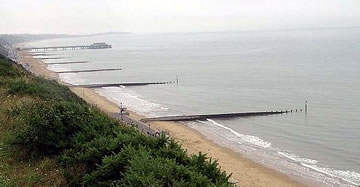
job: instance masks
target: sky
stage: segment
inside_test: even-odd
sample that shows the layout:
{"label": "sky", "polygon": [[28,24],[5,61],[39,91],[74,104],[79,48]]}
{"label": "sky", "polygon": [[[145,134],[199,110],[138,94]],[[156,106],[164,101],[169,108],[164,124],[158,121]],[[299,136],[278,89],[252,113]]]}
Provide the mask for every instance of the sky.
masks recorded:
{"label": "sky", "polygon": [[360,27],[360,0],[0,0],[0,33],[51,33],[84,34],[107,32],[208,32],[231,31],[266,30],[330,27]]}

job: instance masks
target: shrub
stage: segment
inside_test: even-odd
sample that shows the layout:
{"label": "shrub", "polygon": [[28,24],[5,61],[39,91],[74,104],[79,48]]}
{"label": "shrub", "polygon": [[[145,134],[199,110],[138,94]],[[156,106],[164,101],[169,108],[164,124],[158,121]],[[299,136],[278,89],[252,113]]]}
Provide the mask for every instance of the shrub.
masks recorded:
{"label": "shrub", "polygon": [[99,133],[99,135],[94,137],[92,140],[87,140],[78,136],[83,137],[83,134],[89,132],[87,131],[81,132],[73,137],[73,148],[66,151],[60,157],[60,163],[65,167],[81,165],[86,167],[89,172],[95,170],[97,165],[101,163],[103,158],[110,155],[115,153],[119,153],[124,147],[132,145],[138,145],[136,146],[145,145],[151,145],[146,142],[149,137],[145,136],[134,129],[127,127],[122,127],[116,126],[120,128],[114,128],[116,133],[112,134],[103,135]]}
{"label": "shrub", "polygon": [[28,95],[40,97],[40,98],[50,100],[62,100],[75,102],[79,103],[84,104],[85,102],[70,91],[68,87],[60,85],[54,80],[49,80],[41,78],[34,77],[30,77],[28,80],[20,79],[15,80],[9,83],[8,87],[9,91],[8,90],[9,94],[23,95],[27,94]]}
{"label": "shrub", "polygon": [[123,180],[117,182],[119,186],[214,186],[207,177],[186,167],[182,165],[178,165],[175,161],[169,158],[156,157],[152,157],[151,153],[145,151],[141,151],[130,160],[130,166],[127,170]]}
{"label": "shrub", "polygon": [[38,95],[47,94],[50,92],[40,85],[35,84],[31,83],[28,83],[21,79],[17,79],[17,80],[10,82],[10,84],[8,86],[9,91],[7,92],[10,94],[24,95],[25,94],[34,95]]}
{"label": "shrub", "polygon": [[10,144],[17,146],[30,152],[36,155],[57,155],[65,149],[70,147],[71,143],[70,139],[73,135],[75,133],[80,130],[82,126],[89,122],[92,119],[87,117],[90,115],[89,109],[82,106],[81,105],[68,102],[62,102],[36,101],[38,102],[22,105],[13,111],[17,121],[20,124],[12,134],[9,140]]}
{"label": "shrub", "polygon": [[9,179],[3,176],[0,176],[0,186],[3,187],[11,187],[14,185],[11,185]]}
{"label": "shrub", "polygon": [[229,176],[225,172],[221,172],[216,161],[209,160],[205,155],[200,153],[191,157],[187,156],[186,151],[177,143],[163,134],[159,137],[147,136],[130,127],[121,126],[117,121],[111,119],[104,114],[94,109],[75,103],[64,101],[45,101],[38,100],[20,106],[11,113],[19,124],[12,134],[8,142],[12,145],[26,151],[34,156],[58,156],[61,165],[64,169],[69,185],[76,185],[85,184],[90,186],[97,185],[144,186],[148,185],[161,186],[193,186],[232,185],[228,182]]}
{"label": "shrub", "polygon": [[185,150],[177,143],[172,139],[168,140],[167,139],[166,146],[164,146],[160,147],[162,148],[154,149],[154,155],[160,156],[166,158],[171,158],[176,161],[177,164],[186,165],[188,165],[190,162],[190,158],[187,154],[186,150]]}
{"label": "shrub", "polygon": [[220,183],[220,184],[228,182],[231,175],[227,175],[225,171],[221,172],[221,171],[216,160],[213,160],[206,157],[206,154],[202,154],[200,151],[198,155],[192,155],[191,160],[189,164],[192,167],[198,172],[201,173],[211,179],[211,182],[215,184]]}
{"label": "shrub", "polygon": [[118,153],[112,153],[111,155],[103,157],[101,165],[99,165],[98,169],[94,171],[90,174],[85,175],[84,180],[84,184],[89,185],[99,184],[108,185],[112,184],[114,180],[115,181],[122,179],[126,169],[128,166],[130,162],[130,160],[140,153],[139,152],[145,151],[146,150],[142,147],[138,149],[130,145],[131,146],[126,146]]}
{"label": "shrub", "polygon": [[[202,154],[196,155],[190,158],[186,155],[186,151],[179,145],[172,140],[168,140],[165,136],[158,138],[148,137],[156,141],[151,143],[144,141],[132,144],[131,142],[137,142],[135,137],[128,139],[132,141],[116,141],[119,146],[111,152],[111,148],[105,152],[101,163],[96,161],[98,167],[88,174],[84,176],[84,183],[91,186],[97,184],[105,185],[116,184],[127,184],[124,186],[145,186],[149,185],[170,186],[210,186],[214,184],[218,185],[231,186],[232,184],[228,182],[229,176],[225,172],[221,172],[216,161],[212,161],[207,159],[206,155]],[[94,146],[91,150],[97,150]],[[117,140],[121,139],[117,136]],[[120,151],[118,147],[122,147]],[[105,146],[100,146],[100,149]],[[140,137],[145,135],[138,135]]]}
{"label": "shrub", "polygon": [[23,72],[22,72],[18,69],[13,64],[6,59],[4,58],[2,59],[0,59],[0,76],[7,77],[12,77],[19,76],[23,74]]}

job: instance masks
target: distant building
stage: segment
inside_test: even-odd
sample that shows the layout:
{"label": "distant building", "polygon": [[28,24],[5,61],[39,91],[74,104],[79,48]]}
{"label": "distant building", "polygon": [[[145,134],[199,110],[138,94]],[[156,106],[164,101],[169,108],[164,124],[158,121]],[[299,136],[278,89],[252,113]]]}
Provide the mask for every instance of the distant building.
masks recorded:
{"label": "distant building", "polygon": [[104,43],[94,43],[89,46],[89,49],[99,49],[112,48],[112,46],[103,42]]}

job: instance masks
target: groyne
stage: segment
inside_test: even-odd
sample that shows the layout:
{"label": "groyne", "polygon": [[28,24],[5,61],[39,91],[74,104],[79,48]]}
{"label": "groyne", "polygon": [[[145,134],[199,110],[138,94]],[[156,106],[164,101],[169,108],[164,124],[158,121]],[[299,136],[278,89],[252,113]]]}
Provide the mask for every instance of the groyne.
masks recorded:
{"label": "groyne", "polygon": [[66,61],[64,62],[59,62],[47,63],[45,64],[51,65],[61,64],[59,65],[63,64],[75,64],[86,63],[90,63],[87,61]]}
{"label": "groyne", "polygon": [[58,71],[54,73],[74,73],[89,72],[93,72],[108,71],[117,71],[122,69],[118,68],[110,68],[108,69],[98,69],[84,70],[80,70],[64,71]]}
{"label": "groyne", "polygon": [[140,121],[146,122],[153,121],[186,121],[203,120],[210,119],[208,118],[215,119],[224,119],[241,117],[260,116],[270,115],[281,114],[291,112],[287,110],[285,111],[278,111],[258,112],[253,112],[235,113],[231,113],[213,114],[209,114],[193,115],[189,115],[169,116],[159,117],[149,118],[145,118]]}
{"label": "groyne", "polygon": [[148,85],[165,84],[170,84],[174,83],[173,81],[169,81],[167,82],[136,82],[118,83],[113,83],[95,84],[77,85],[71,85],[74,87],[93,88],[110,87],[128,86],[143,86]]}

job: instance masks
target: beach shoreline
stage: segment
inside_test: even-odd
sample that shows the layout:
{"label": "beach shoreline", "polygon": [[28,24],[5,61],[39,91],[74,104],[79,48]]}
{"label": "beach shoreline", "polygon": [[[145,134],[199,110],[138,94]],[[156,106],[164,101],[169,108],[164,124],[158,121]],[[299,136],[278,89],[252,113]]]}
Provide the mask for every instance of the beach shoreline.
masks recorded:
{"label": "beach shoreline", "polygon": [[[229,174],[232,173],[232,178],[242,186],[305,186],[305,185],[284,174],[259,164],[228,148],[220,146],[199,132],[181,123],[169,122],[150,122],[151,128],[161,131],[166,131],[173,138],[181,144],[187,150],[189,154],[195,154],[199,152],[207,153],[208,156],[218,160],[219,166]],[[95,90],[87,88],[68,87],[77,95],[89,103],[96,106],[107,114],[119,113],[119,106],[115,103],[105,97],[98,94]],[[63,82],[57,74],[48,70],[47,68],[47,64],[38,59],[34,59],[31,55],[26,55],[26,52],[20,51],[19,54],[19,63],[23,65],[27,64],[31,65],[31,71],[36,75],[55,80],[64,85],[69,86],[69,84]],[[130,118],[138,119],[142,119],[142,116],[133,111],[129,111]]]}

